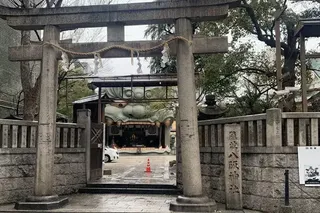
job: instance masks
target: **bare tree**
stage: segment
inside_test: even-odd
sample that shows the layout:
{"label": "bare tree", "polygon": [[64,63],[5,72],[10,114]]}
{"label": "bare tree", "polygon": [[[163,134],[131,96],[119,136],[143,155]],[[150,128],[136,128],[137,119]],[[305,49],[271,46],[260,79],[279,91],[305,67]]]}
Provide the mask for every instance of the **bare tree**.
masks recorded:
{"label": "bare tree", "polygon": [[[23,110],[23,118],[26,120],[34,120],[35,116],[38,111],[38,107],[40,87],[40,72],[38,67],[38,72],[36,67],[40,64],[35,62],[24,61],[20,63],[20,71],[21,81],[23,93],[23,101],[24,105]],[[60,6],[62,1],[63,0],[45,0],[47,1],[41,0],[11,0],[12,4],[20,8],[30,8],[43,7],[45,3],[48,8],[55,6]],[[21,45],[31,45],[31,31],[21,31]],[[39,40],[41,39],[37,31],[34,32]]]}
{"label": "bare tree", "polygon": [[[20,94],[19,97],[18,104],[23,101],[23,118],[26,120],[34,120],[35,116],[38,111],[38,107],[40,87],[40,68],[38,62],[32,62],[26,61],[24,62],[20,62],[20,70],[21,80],[23,95]],[[84,0],[75,1],[61,0],[8,0],[8,3],[0,3],[5,6],[20,8],[30,8],[45,7],[47,8],[60,7],[65,5],[70,6],[72,5],[75,6],[87,4],[91,4],[90,1]],[[30,31],[21,31],[21,45],[30,45],[32,42],[31,38],[32,32]],[[77,35],[78,39],[83,35],[84,29],[76,29],[73,33]],[[110,4],[113,0],[100,0],[96,3],[101,4]],[[41,41],[41,37],[37,31],[34,32],[38,40]],[[96,35],[102,30],[98,29]],[[16,107],[19,108],[19,106]]]}

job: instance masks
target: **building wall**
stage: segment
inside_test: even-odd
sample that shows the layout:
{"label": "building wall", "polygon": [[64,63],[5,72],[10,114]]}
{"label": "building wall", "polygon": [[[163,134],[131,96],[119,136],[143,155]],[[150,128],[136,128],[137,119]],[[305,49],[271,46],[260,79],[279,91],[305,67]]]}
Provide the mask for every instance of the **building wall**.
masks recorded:
{"label": "building wall", "polygon": [[[33,195],[34,188],[36,153],[35,148],[11,148],[7,149],[0,149],[0,204],[10,203],[23,200],[29,195]],[[75,193],[80,188],[85,186],[86,182],[85,157],[85,148],[57,148],[56,150],[54,162],[54,174],[55,178],[54,183],[54,190],[57,195]]]}
{"label": "building wall", "polygon": [[0,118],[3,118],[15,112],[16,103],[17,99],[17,94],[21,91],[20,74],[20,67],[18,62],[10,62],[8,59],[8,46],[17,46],[20,42],[20,32],[14,30],[8,27],[5,20],[0,19],[0,77],[1,75],[0,82]]}

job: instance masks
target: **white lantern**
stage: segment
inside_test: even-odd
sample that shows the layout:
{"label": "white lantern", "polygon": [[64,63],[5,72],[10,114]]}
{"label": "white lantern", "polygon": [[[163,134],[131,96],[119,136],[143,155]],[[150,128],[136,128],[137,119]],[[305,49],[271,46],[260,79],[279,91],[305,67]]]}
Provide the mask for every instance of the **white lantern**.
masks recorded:
{"label": "white lantern", "polygon": [[155,121],[157,122],[155,123],[158,128],[160,127],[160,122],[159,121]]}
{"label": "white lantern", "polygon": [[106,124],[108,125],[106,126],[111,126],[113,124],[113,120],[111,119],[107,119]]}
{"label": "white lantern", "polygon": [[169,127],[171,124],[171,119],[166,119],[164,123],[166,127]]}

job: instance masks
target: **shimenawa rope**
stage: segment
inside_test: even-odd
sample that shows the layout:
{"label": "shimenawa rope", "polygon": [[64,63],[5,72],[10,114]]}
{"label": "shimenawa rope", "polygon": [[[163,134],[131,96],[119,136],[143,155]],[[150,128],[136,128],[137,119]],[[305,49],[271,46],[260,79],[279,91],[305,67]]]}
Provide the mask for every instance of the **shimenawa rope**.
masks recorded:
{"label": "shimenawa rope", "polygon": [[127,50],[131,52],[131,56],[133,57],[134,52],[148,52],[153,50],[158,49],[171,42],[175,40],[182,40],[190,44],[191,45],[192,43],[193,42],[181,36],[177,36],[167,40],[160,44],[150,48],[140,49],[129,47],[121,45],[113,45],[109,47],[105,47],[101,49],[95,51],[89,52],[79,52],[68,50],[62,47],[57,44],[55,44],[48,42],[44,42],[43,46],[44,45],[50,45],[54,47],[55,48],[67,53],[74,55],[94,55],[102,53],[112,49],[120,49]]}

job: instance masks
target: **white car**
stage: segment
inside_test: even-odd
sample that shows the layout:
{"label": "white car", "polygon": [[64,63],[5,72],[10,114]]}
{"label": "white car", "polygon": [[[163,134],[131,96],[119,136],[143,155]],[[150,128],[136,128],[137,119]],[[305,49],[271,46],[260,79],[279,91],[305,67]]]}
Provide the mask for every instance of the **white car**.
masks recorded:
{"label": "white car", "polygon": [[116,160],[120,159],[119,158],[119,151],[118,153],[117,149],[109,148],[111,147],[106,147],[105,149],[104,158],[104,162],[110,162]]}

